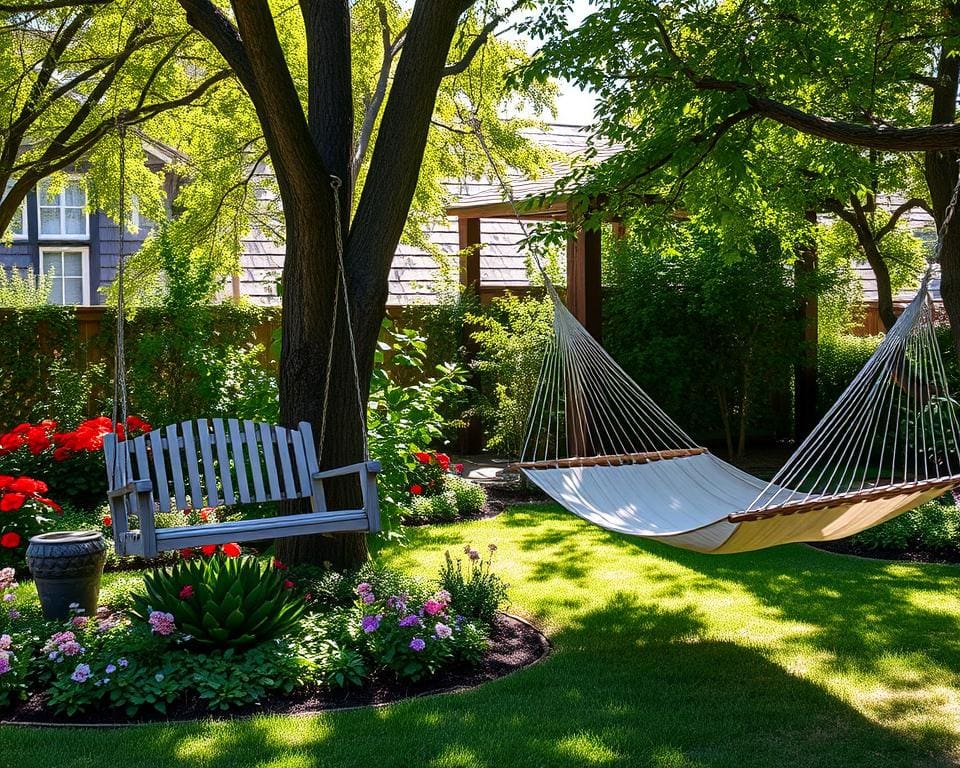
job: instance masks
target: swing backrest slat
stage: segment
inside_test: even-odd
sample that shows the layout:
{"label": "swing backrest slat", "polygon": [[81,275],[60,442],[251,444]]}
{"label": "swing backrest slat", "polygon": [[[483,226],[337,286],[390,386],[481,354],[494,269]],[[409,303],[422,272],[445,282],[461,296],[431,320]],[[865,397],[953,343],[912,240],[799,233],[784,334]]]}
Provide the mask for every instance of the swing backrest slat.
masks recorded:
{"label": "swing backrest slat", "polygon": [[[154,500],[160,512],[216,507],[240,503],[258,503],[313,497],[314,483],[311,476],[317,469],[313,443],[298,429],[289,429],[251,421],[200,419],[166,426],[123,443],[107,440],[106,455],[111,456],[117,444],[128,462],[127,480],[149,480],[154,491]],[[118,471],[115,478],[108,468],[109,489],[113,491],[124,474]]]}

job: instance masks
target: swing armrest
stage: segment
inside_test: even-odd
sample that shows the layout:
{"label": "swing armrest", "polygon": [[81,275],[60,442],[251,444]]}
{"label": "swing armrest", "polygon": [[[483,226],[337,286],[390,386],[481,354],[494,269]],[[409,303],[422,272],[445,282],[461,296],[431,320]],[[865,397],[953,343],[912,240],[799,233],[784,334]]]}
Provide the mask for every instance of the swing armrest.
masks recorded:
{"label": "swing armrest", "polygon": [[377,461],[366,461],[332,469],[316,472],[311,475],[312,480],[322,480],[352,474],[356,474],[365,471],[369,473],[376,473],[380,471],[380,463]]}
{"label": "swing armrest", "polygon": [[108,498],[113,499],[128,495],[140,493],[149,493],[152,489],[152,482],[148,480],[134,480],[129,483],[121,487],[108,492]]}

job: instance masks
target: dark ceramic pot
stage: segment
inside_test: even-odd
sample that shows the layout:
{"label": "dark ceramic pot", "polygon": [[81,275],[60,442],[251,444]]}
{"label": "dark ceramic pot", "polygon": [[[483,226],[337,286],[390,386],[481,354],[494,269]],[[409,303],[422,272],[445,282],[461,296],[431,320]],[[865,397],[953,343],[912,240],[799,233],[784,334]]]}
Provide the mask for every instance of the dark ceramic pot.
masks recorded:
{"label": "dark ceramic pot", "polygon": [[106,556],[106,545],[102,535],[95,531],[70,531],[40,534],[31,538],[27,550],[27,561],[35,582],[45,618],[62,620],[71,617],[71,605],[76,604],[87,615],[93,615],[97,608],[102,574]]}

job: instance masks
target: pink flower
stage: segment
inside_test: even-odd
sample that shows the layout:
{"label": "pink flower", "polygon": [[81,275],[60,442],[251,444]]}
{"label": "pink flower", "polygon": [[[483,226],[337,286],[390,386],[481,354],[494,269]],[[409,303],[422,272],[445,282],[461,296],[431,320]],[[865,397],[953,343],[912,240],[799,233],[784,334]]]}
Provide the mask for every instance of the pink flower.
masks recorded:
{"label": "pink flower", "polygon": [[425,602],[423,607],[425,612],[426,613],[431,616],[435,616],[443,611],[445,606],[440,602],[431,598]]}
{"label": "pink flower", "polygon": [[409,646],[412,650],[416,652],[420,652],[424,650],[426,644],[424,640],[418,637],[415,637],[410,641]]}
{"label": "pink flower", "polygon": [[439,602],[445,605],[449,604],[452,598],[451,594],[446,590],[441,590],[434,594],[433,598]]}
{"label": "pink flower", "polygon": [[480,555],[478,551],[471,549],[468,553],[469,559],[472,561],[476,561],[480,559]]}
{"label": "pink flower", "polygon": [[363,583],[358,584],[355,591],[359,596],[372,591],[372,585],[366,582],[361,582]]}
{"label": "pink flower", "polygon": [[190,585],[186,585],[179,591],[179,598],[182,600],[191,599],[194,595],[194,588]]}
{"label": "pink flower", "polygon": [[0,635],[0,651],[8,651],[12,646],[12,637],[8,634]]}
{"label": "pink flower", "polygon": [[69,657],[81,654],[84,652],[84,648],[79,643],[73,640],[60,644],[59,649],[64,655]]}
{"label": "pink flower", "polygon": [[173,614],[154,611],[149,616],[148,622],[152,628],[153,633],[162,636],[169,636],[176,630],[176,626]]}
{"label": "pink flower", "polygon": [[452,628],[442,623],[437,623],[435,626],[435,633],[438,639],[446,639],[452,636],[453,632]]}
{"label": "pink flower", "polygon": [[89,620],[89,618],[85,616],[74,616],[71,620],[71,624],[75,627],[81,628],[86,626]]}

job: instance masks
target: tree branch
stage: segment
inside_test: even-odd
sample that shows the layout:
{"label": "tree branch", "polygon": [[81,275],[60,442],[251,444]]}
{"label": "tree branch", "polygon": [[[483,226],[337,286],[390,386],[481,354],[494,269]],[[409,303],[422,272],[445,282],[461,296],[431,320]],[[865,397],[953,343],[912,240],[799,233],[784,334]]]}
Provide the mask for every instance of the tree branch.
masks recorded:
{"label": "tree branch", "polygon": [[257,88],[257,83],[253,75],[248,57],[238,31],[226,14],[209,0],[177,0],[186,12],[187,22],[211,43],[234,71],[251,98],[256,98],[254,92]]}
{"label": "tree branch", "polygon": [[927,209],[928,207],[925,201],[919,198],[911,198],[900,205],[892,212],[890,219],[875,233],[875,240],[880,241],[895,228],[900,218],[905,214],[914,208],[922,208]]}
{"label": "tree branch", "polygon": [[502,13],[494,16],[480,31],[467,48],[462,57],[458,61],[446,66],[443,71],[443,77],[456,75],[465,71],[470,65],[478,52],[503,20],[509,16],[523,4],[524,0],[518,0]]}
{"label": "tree branch", "polygon": [[35,2],[27,2],[15,4],[0,3],[0,12],[14,13],[27,12],[34,12],[64,8],[69,7],[107,5],[114,0],[39,0]]}
{"label": "tree branch", "polygon": [[355,182],[364,158],[366,154],[376,121],[386,95],[395,54],[395,50],[400,50],[400,45],[395,45],[391,40],[391,33],[386,6],[381,2],[378,6],[382,35],[383,54],[378,80],[373,93],[366,106],[352,161],[352,178]]}

